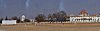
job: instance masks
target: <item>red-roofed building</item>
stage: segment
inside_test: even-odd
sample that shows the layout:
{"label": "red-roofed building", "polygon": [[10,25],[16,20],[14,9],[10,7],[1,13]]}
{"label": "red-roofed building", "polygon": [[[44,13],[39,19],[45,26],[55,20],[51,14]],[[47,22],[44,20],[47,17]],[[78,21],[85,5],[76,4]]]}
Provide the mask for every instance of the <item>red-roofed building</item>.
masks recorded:
{"label": "red-roofed building", "polygon": [[80,16],[88,16],[88,12],[85,10],[81,10],[83,11],[80,11],[79,15],[80,13]]}

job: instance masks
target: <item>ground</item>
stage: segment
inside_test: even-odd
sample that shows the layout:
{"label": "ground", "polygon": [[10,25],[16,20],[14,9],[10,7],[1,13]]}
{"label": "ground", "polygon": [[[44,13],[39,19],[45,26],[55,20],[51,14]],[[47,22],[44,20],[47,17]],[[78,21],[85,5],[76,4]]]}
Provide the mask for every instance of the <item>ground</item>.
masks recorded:
{"label": "ground", "polygon": [[36,24],[38,25],[32,24],[22,24],[10,25],[1,25],[0,27],[0,31],[100,31],[100,24],[98,23],[94,24]]}

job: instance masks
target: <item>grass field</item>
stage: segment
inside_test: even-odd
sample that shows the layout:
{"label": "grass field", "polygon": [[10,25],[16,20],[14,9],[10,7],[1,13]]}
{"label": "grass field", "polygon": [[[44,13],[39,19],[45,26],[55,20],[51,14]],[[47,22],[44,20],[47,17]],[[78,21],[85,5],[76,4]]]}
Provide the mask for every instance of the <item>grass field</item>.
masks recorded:
{"label": "grass field", "polygon": [[32,24],[22,24],[10,25],[1,25],[0,27],[0,31],[100,31],[100,24],[98,23],[94,24],[36,24],[38,25]]}

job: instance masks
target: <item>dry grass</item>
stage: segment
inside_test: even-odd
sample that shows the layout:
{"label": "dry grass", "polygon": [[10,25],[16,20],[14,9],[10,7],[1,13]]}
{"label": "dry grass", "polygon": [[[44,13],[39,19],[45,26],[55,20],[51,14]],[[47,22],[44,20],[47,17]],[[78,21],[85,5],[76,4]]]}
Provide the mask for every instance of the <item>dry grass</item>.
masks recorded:
{"label": "dry grass", "polygon": [[0,31],[100,31],[100,24],[98,23],[94,24],[40,24],[36,25],[32,24],[25,24],[27,25],[23,24],[11,25],[6,25],[8,26],[4,25],[6,26],[2,25],[4,26],[0,26]]}

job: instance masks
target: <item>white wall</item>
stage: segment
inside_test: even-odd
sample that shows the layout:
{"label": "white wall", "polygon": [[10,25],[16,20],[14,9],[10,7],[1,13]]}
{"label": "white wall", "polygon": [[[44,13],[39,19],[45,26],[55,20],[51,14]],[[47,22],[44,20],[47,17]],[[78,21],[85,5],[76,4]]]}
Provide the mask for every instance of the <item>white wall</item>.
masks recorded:
{"label": "white wall", "polygon": [[[75,17],[70,17],[70,22],[100,22],[100,17],[93,17],[95,16],[91,17],[93,16],[84,17],[80,17],[74,16]],[[86,19],[92,18],[92,20],[88,21],[90,20],[74,20],[77,19],[81,19],[82,18],[88,18]]]}
{"label": "white wall", "polygon": [[2,20],[2,24],[16,24],[16,20]]}

